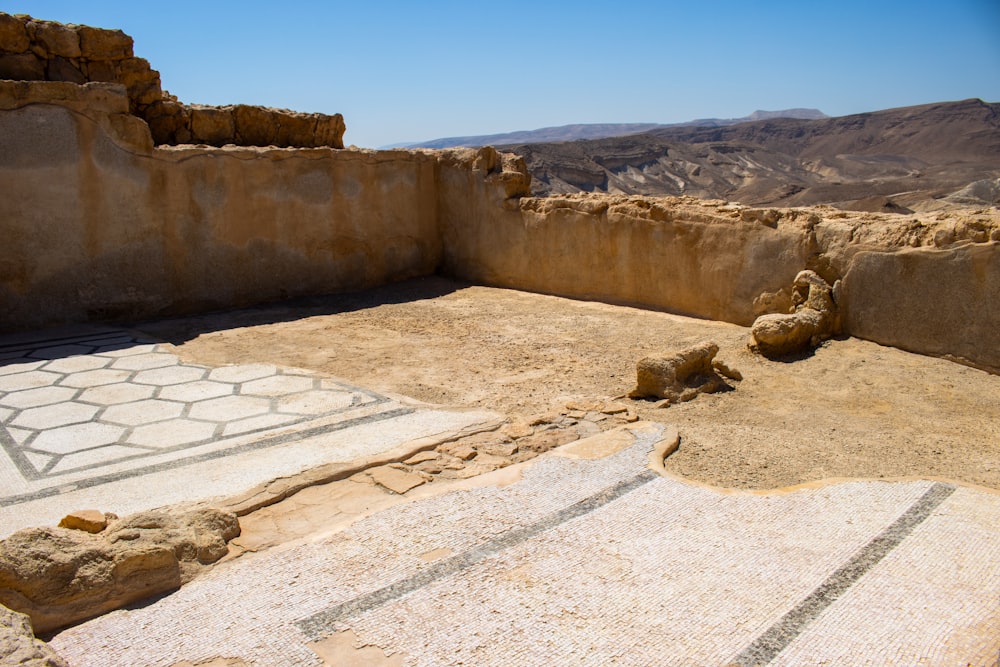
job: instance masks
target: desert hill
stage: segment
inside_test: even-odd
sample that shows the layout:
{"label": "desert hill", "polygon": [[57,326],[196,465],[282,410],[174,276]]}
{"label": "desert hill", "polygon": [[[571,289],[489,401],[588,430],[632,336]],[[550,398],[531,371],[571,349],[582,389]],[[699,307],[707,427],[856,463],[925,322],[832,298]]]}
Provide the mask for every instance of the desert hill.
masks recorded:
{"label": "desert hill", "polygon": [[574,124],[498,134],[441,138],[422,142],[397,144],[384,148],[428,148],[437,149],[457,147],[478,147],[487,145],[573,141],[585,139],[597,139],[635,134],[676,127],[719,127],[750,121],[774,118],[790,118],[809,119],[828,118],[820,110],[798,108],[775,111],[758,110],[746,117],[729,119],[711,118],[694,120],[680,123],[664,124],[650,123]]}
{"label": "desert hill", "polygon": [[848,209],[893,211],[930,210],[955,204],[990,205],[998,202],[1000,171],[1000,104],[975,99],[886,110],[833,118],[812,119],[772,118],[716,127],[694,126],[662,128],[646,133],[587,141],[511,145],[503,147],[524,156],[533,177],[535,194],[564,193],[583,191],[652,195],[686,195],[733,200],[750,205],[798,206],[826,203]]}

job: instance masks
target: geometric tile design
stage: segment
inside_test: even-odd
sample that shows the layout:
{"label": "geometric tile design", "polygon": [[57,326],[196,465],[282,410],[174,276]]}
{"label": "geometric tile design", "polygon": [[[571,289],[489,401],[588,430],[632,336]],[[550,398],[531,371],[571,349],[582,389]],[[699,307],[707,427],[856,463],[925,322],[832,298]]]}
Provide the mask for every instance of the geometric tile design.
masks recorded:
{"label": "geometric tile design", "polygon": [[308,372],[259,364],[215,368],[183,362],[164,345],[126,331],[112,330],[49,341],[39,340],[0,345],[0,446],[26,481],[42,480],[131,461],[141,463],[142,458],[195,448],[232,436],[261,435],[361,407],[388,402],[388,398]]}

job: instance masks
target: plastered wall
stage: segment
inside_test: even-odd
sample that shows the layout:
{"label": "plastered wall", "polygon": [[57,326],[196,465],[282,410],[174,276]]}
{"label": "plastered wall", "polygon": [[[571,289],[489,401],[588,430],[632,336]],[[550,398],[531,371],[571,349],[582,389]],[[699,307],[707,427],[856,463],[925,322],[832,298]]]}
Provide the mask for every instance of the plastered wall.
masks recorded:
{"label": "plastered wall", "polygon": [[834,209],[752,210],[722,202],[606,196],[531,198],[523,161],[491,150],[382,151],[184,146],[154,149],[147,125],[130,113],[125,89],[114,84],[0,81],[0,329],[10,331],[92,320],[130,320],[243,306],[300,296],[347,291],[437,273],[478,283],[642,306],[747,325],[759,314],[779,307],[795,273],[811,267],[838,288],[846,333],[918,352],[956,358],[993,371],[1000,369],[1000,213],[920,220],[841,213]]}

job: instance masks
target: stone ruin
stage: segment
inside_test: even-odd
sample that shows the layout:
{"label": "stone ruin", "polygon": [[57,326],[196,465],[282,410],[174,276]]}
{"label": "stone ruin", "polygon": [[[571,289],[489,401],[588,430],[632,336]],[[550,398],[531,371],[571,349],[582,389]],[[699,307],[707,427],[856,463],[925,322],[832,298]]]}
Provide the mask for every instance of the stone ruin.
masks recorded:
{"label": "stone ruin", "polygon": [[762,315],[755,320],[751,327],[751,348],[770,358],[776,358],[797,354],[814,347],[839,332],[840,324],[834,295],[839,291],[839,282],[832,287],[814,271],[805,270],[798,273],[793,282],[792,291],[792,311],[788,313],[775,313]]}
{"label": "stone ruin", "polygon": [[80,84],[104,82],[123,86],[128,97],[129,112],[147,122],[156,145],[185,144],[296,147],[322,147],[343,148],[344,120],[341,114],[302,113],[250,105],[209,106],[184,104],[162,89],[159,73],[151,68],[148,61],[134,56],[132,38],[120,30],[111,30],[79,25],[68,25],[35,19],[29,16],[0,13],[0,79],[31,81],[58,81]]}

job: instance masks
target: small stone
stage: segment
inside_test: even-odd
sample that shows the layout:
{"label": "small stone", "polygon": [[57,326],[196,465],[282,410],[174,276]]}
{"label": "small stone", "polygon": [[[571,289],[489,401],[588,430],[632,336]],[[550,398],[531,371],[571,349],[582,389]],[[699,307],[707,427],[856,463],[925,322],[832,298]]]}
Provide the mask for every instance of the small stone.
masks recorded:
{"label": "small stone", "polygon": [[475,449],[468,445],[460,442],[454,442],[450,443],[447,443],[438,447],[438,450],[456,457],[464,461],[467,461],[475,457],[477,453]]}
{"label": "small stone", "polygon": [[380,466],[369,471],[370,476],[376,483],[393,492],[401,495],[416,487],[425,483],[426,481],[423,477],[417,474],[406,472],[387,466]]}
{"label": "small stone", "polygon": [[629,409],[627,405],[619,402],[607,402],[602,405],[600,411],[605,414],[612,415],[623,413]]}
{"label": "small stone", "polygon": [[494,456],[511,456],[517,452],[519,448],[516,443],[510,442],[512,443],[501,443],[483,446],[483,450],[486,454]]}
{"label": "small stone", "polygon": [[521,452],[529,452],[541,453],[575,440],[578,439],[578,434],[569,430],[558,429],[545,431],[519,440],[518,445]]}
{"label": "small stone", "polygon": [[514,439],[525,437],[531,435],[534,431],[532,426],[525,422],[515,422],[504,426],[501,430],[507,437]]}
{"label": "small stone", "polygon": [[105,514],[97,510],[78,510],[72,512],[64,517],[59,523],[59,527],[76,530],[81,530],[90,533],[99,533],[107,527],[108,519]]}
{"label": "small stone", "polygon": [[422,451],[405,460],[405,464],[414,465],[435,460],[440,459],[441,455],[435,451]]}
{"label": "small stone", "polygon": [[596,400],[578,399],[567,402],[565,406],[567,410],[583,412],[598,410],[600,410],[602,406],[602,401]]}

